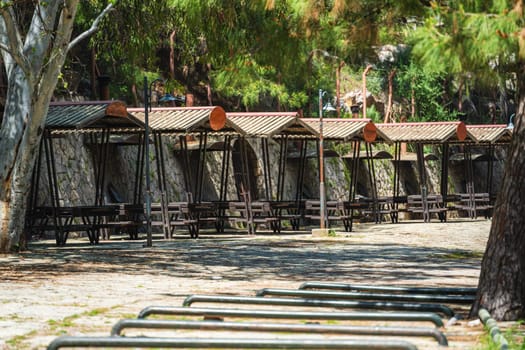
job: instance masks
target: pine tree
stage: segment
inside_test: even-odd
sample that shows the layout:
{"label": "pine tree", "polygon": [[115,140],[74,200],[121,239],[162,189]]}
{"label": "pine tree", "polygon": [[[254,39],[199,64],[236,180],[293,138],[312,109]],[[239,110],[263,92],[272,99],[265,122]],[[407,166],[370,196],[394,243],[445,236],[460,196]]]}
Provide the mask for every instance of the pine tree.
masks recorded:
{"label": "pine tree", "polygon": [[523,124],[523,117],[525,109],[525,36],[524,1],[513,1],[495,0],[493,1],[468,1],[440,2],[432,2],[423,27],[416,31],[414,38],[414,52],[418,54],[422,63],[438,71],[452,73],[461,76],[468,76],[491,83],[510,84],[516,86],[517,111],[514,120],[514,134],[508,152],[503,184],[495,204],[490,235],[485,253],[483,258],[476,301],[471,311],[471,316],[475,317],[480,307],[487,308],[493,317],[502,320],[515,320],[525,318],[525,188],[523,184],[525,180],[525,132]]}

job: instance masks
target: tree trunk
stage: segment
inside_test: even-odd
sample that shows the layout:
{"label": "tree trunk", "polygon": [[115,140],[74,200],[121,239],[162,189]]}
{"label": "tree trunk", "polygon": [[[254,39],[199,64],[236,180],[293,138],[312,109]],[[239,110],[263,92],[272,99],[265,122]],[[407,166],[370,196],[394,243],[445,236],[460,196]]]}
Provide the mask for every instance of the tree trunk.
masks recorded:
{"label": "tree trunk", "polygon": [[387,123],[389,122],[391,118],[393,99],[393,80],[396,73],[396,69],[394,68],[393,70],[389,72],[388,79],[388,90],[387,107],[383,122]]}
{"label": "tree trunk", "polygon": [[517,79],[520,93],[519,103],[515,121],[514,134],[508,152],[502,187],[495,205],[489,239],[482,263],[477,296],[471,311],[471,317],[475,317],[480,307],[487,309],[496,320],[515,320],[525,318],[525,208],[525,148],[525,131],[523,118],[525,109],[525,82],[523,78]]}
{"label": "tree trunk", "polygon": [[11,251],[19,248],[19,240],[24,227],[27,200],[30,188],[32,171],[36,157],[39,141],[44,126],[33,126],[31,120],[34,114],[31,98],[32,89],[24,77],[20,68],[14,70],[9,78],[8,91],[6,102],[6,109],[0,133],[0,157],[1,161],[0,176],[2,183],[0,195],[0,251]]}
{"label": "tree trunk", "polygon": [[362,83],[363,87],[362,88],[363,100],[363,104],[362,108],[363,112],[363,118],[367,118],[367,88],[366,77],[369,72],[372,68],[372,66],[368,64],[362,74]]}
{"label": "tree trunk", "polygon": [[29,195],[34,165],[38,154],[38,147],[43,133],[48,107],[67,53],[78,42],[95,32],[102,17],[111,10],[114,4],[109,4],[94,21],[90,29],[81,34],[71,42],[71,36],[79,0],[55,0],[36,5],[24,42],[22,42],[14,13],[7,3],[0,7],[0,43],[4,49],[0,51],[8,78],[8,87],[6,105],[0,131],[0,252],[14,251],[19,249],[25,222],[27,202]]}
{"label": "tree trunk", "polygon": [[170,39],[169,63],[170,77],[173,81],[175,78],[175,44],[176,30],[173,30],[169,37]]}
{"label": "tree trunk", "polygon": [[213,106],[212,96],[212,92],[211,81],[209,73],[210,73],[212,68],[211,63],[207,63],[209,64],[206,64],[207,72],[207,84],[206,82],[207,94],[208,104],[209,106]]}
{"label": "tree trunk", "polygon": [[458,89],[458,111],[462,112],[463,108],[463,103],[462,98],[463,100],[463,90],[464,80],[465,79],[461,78],[460,83]]}
{"label": "tree trunk", "polygon": [[90,74],[91,94],[91,99],[96,101],[97,97],[97,77],[99,74],[96,61],[96,52],[94,46],[91,50],[91,65]]}
{"label": "tree trunk", "polygon": [[416,111],[416,103],[415,90],[414,85],[415,87],[415,78],[412,79],[411,96],[411,119],[412,121],[415,119]]}

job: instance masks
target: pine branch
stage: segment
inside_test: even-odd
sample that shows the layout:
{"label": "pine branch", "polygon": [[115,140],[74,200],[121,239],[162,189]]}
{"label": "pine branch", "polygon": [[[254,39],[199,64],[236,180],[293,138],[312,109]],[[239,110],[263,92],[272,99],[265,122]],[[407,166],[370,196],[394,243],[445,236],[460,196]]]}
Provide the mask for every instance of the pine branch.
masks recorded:
{"label": "pine branch", "polygon": [[82,33],[72,40],[68,46],[68,51],[70,50],[77,44],[81,41],[95,33],[98,29],[100,22],[107,13],[113,8],[113,4],[111,2],[99,15],[93,22],[91,27],[86,31]]}

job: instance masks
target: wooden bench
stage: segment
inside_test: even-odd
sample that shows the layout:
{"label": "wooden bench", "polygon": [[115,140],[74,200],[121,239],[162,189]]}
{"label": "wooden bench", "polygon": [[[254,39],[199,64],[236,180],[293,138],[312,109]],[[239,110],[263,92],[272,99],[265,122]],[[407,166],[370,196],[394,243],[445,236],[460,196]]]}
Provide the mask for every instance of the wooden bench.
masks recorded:
{"label": "wooden bench", "polygon": [[275,216],[273,213],[269,202],[230,202],[229,210],[234,213],[229,219],[232,223],[240,223],[246,226],[249,234],[255,234],[259,225],[264,225],[271,229],[275,233],[280,233],[281,226],[279,217]]}
{"label": "wooden bench", "polygon": [[454,203],[453,208],[459,211],[463,211],[467,212],[469,217],[473,219],[477,218],[479,213],[483,213],[484,217],[488,219],[492,214],[493,204],[492,206],[489,193],[461,193],[457,194],[458,198],[457,202]]}
{"label": "wooden bench", "polygon": [[441,222],[446,222],[446,215],[448,208],[444,205],[443,198],[440,194],[431,194],[426,196],[426,203],[423,199],[423,196],[419,195],[411,195],[407,196],[407,212],[418,214],[422,214],[423,218],[425,222],[430,222],[431,214],[435,213],[438,217]]}
{"label": "wooden bench", "polygon": [[299,230],[301,220],[303,216],[304,210],[304,202],[300,201],[271,201],[270,203],[271,209],[273,213],[279,220],[282,229],[283,221],[288,221],[294,231]]}
{"label": "wooden bench", "polygon": [[[333,222],[342,222],[344,226],[345,232],[350,232],[352,225],[352,220],[353,216],[351,211],[348,206],[345,206],[345,203],[341,201],[326,201],[326,214],[325,218],[327,222],[329,228]],[[321,220],[321,205],[320,201],[314,200],[307,200],[305,203],[305,212],[304,217],[307,219],[319,221]]]}
{"label": "wooden bench", "polygon": [[130,239],[138,239],[138,232],[140,227],[144,226],[144,206],[142,203],[138,204],[120,203],[115,211],[108,221],[99,223],[100,228],[109,229],[104,231],[103,232],[103,238],[109,239],[111,234],[113,233],[117,234],[124,230],[130,237]]}
{"label": "wooden bench", "polygon": [[[211,202],[203,202],[195,203],[183,201],[179,202],[171,202],[167,204],[167,208],[163,208],[160,202],[152,204],[152,226],[159,226],[163,227],[166,240],[172,238],[176,234],[177,228],[183,227],[187,228],[191,238],[198,238],[201,227],[207,224],[216,224],[218,220],[217,207],[215,203]],[[167,213],[162,213],[164,209]]]}
{"label": "wooden bench", "polygon": [[185,227],[187,228],[191,238],[198,238],[199,230],[199,224],[198,219],[192,216],[188,202],[170,202],[168,205],[168,214],[169,236],[170,238],[174,236],[177,228],[180,227]]}
{"label": "wooden bench", "polygon": [[391,222],[393,223],[397,222],[397,211],[394,206],[394,202],[393,197],[379,197],[375,199],[370,198],[366,200],[368,205],[360,211],[364,215],[373,216],[375,223],[380,223],[383,221],[385,216],[389,217]]}

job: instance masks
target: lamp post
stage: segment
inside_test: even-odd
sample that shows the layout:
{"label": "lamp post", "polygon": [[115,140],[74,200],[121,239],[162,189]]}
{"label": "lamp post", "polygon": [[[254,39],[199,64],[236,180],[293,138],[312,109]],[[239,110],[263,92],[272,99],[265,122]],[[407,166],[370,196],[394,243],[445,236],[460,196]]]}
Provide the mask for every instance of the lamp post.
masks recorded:
{"label": "lamp post", "polygon": [[319,173],[320,207],[320,229],[326,229],[326,204],[324,178],[324,147],[323,124],[323,96],[326,92],[319,88]]}
{"label": "lamp post", "polygon": [[153,85],[163,80],[159,79],[155,79],[148,87],[148,82],[147,77],[144,77],[144,100],[145,114],[144,118],[145,126],[144,148],[145,156],[145,170],[146,180],[145,178],[146,186],[145,196],[146,214],[146,233],[147,231],[146,247],[152,247],[152,236],[151,213],[151,182],[150,173],[149,150],[149,141],[150,135],[149,120],[149,116],[148,114],[151,108],[151,97],[152,89]]}
{"label": "lamp post", "polygon": [[323,122],[323,111],[326,111],[328,113],[336,111],[336,108],[333,107],[329,101],[324,107],[323,104],[323,96],[326,95],[326,91],[319,89],[319,155],[319,170],[320,192],[320,229],[324,229],[327,228],[326,198],[326,194],[324,182],[324,145]]}

